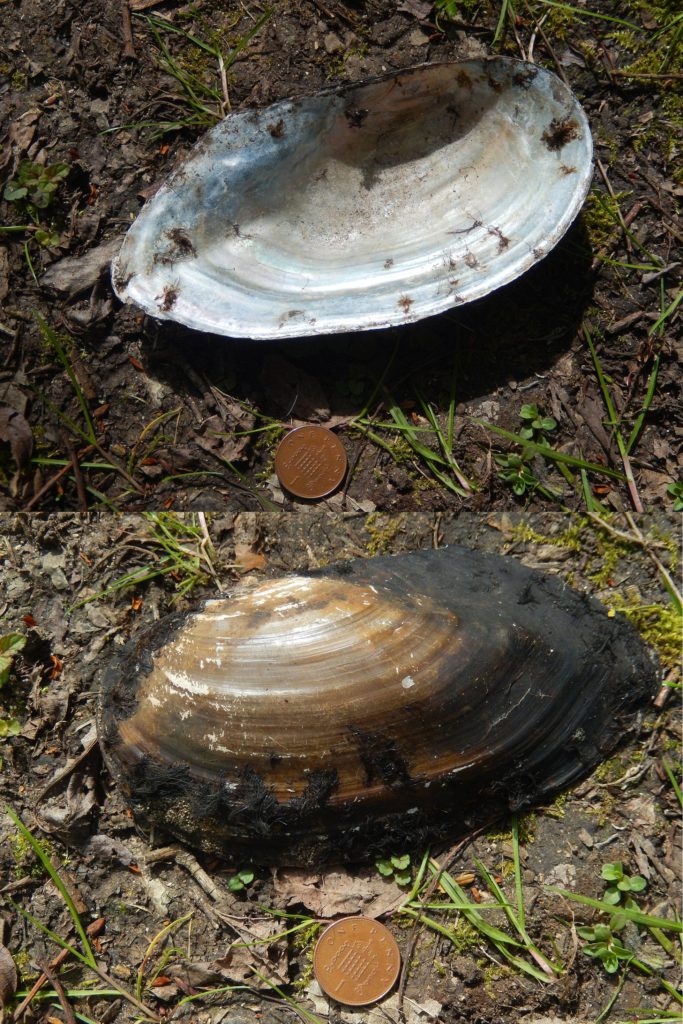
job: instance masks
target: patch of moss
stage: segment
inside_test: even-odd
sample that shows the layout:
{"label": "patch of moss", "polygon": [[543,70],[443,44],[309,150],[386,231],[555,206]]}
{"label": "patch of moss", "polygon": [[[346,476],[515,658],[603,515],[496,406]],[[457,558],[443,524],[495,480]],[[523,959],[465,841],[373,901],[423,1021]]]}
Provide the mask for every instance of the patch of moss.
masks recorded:
{"label": "patch of moss", "polygon": [[497,997],[494,983],[498,980],[509,975],[511,973],[509,968],[505,966],[492,963],[487,960],[481,960],[476,963],[483,970],[484,982],[484,988],[490,1000],[495,1001]]}
{"label": "patch of moss", "polygon": [[[621,201],[631,195],[630,191],[617,192],[614,197],[598,189],[592,189],[587,198],[584,207],[582,216],[593,250],[597,251],[607,246],[614,236],[620,229],[619,215]],[[618,144],[613,155],[616,159],[618,152]]]}
{"label": "patch of moss", "polygon": [[626,616],[643,638],[645,642],[656,650],[663,666],[667,671],[680,672],[680,658],[681,638],[683,627],[683,615],[671,604],[644,603],[632,587],[624,595],[617,593],[612,596],[611,606]]}
{"label": "patch of moss", "polygon": [[582,533],[589,521],[585,517],[581,517],[564,530],[556,534],[541,534],[523,522],[516,524],[511,531],[513,542],[547,544],[567,548],[578,553],[582,548]]}
{"label": "patch of moss", "polygon": [[365,546],[370,556],[388,553],[396,536],[403,528],[403,516],[386,516],[373,512],[367,517],[364,528],[371,537]]}

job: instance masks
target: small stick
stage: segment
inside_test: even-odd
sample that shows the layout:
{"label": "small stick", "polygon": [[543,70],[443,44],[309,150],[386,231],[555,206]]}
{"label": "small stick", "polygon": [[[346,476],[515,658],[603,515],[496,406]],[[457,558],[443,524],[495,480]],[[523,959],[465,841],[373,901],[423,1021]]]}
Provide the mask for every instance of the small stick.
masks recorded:
{"label": "small stick", "polygon": [[[50,489],[58,483],[67,473],[73,469],[73,465],[69,464],[63,467],[46,482],[26,505],[23,511],[26,512],[31,511],[34,507]],[[95,445],[89,445],[76,454],[79,460],[85,458],[95,450]]]}
{"label": "small stick", "polygon": [[137,55],[134,46],[131,13],[128,0],[121,0],[122,29],[123,45],[122,56],[128,59],[137,60]]}
{"label": "small stick", "polygon": [[61,432],[61,439],[69,457],[73,471],[75,480],[79,507],[79,511],[84,512],[88,512],[88,500],[82,471],[78,457],[65,432]]}
{"label": "small stick", "polygon": [[73,1010],[67,998],[63,987],[58,979],[52,972],[48,966],[38,963],[37,965],[42,972],[53,987],[56,993],[61,1006],[65,1014],[66,1024],[78,1024]]}
{"label": "small stick", "polygon": [[219,71],[224,99],[223,104],[222,102],[223,113],[231,111],[231,105],[229,95],[227,77],[225,66],[222,54],[219,53],[218,62]]}
{"label": "small stick", "polygon": [[[44,968],[42,968],[43,972],[37,980],[28,994],[14,1011],[14,1022],[18,1021],[30,1004],[37,993],[43,986],[47,980],[49,980]],[[105,918],[99,918],[86,928],[87,935],[92,938],[99,934],[103,929],[105,922]],[[70,954],[70,950],[66,949],[62,949],[53,959],[50,963],[50,969],[54,970],[59,967]]]}

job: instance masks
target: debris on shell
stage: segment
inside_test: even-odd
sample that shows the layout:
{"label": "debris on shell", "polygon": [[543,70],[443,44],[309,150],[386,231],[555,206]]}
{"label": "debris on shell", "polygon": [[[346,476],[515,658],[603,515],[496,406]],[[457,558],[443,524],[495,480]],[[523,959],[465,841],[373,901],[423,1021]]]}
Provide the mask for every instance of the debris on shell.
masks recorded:
{"label": "debris on shell", "polygon": [[481,297],[518,277],[554,248],[578,214],[592,177],[592,142],[586,117],[571,91],[552,72],[506,56],[412,67],[365,83],[336,86],[302,99],[282,101],[264,109],[235,111],[202,138],[189,157],[149,201],[132,227],[112,268],[116,294],[159,319],[172,319],[205,332],[258,339],[294,337],[379,328],[412,322]]}

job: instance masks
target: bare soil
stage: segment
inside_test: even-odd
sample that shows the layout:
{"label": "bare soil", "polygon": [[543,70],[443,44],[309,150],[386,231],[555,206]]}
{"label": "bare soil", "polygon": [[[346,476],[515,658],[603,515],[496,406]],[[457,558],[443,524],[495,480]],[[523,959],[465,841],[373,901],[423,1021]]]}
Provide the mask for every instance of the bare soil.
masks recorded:
{"label": "bare soil", "polygon": [[[600,919],[594,911],[550,892],[549,885],[598,899],[604,892],[601,865],[617,861],[648,882],[636,900],[648,912],[671,917],[681,885],[680,811],[662,759],[674,761],[680,728],[677,711],[645,708],[614,757],[566,795],[522,819],[522,873],[528,932],[545,956],[564,965],[558,980],[546,985],[502,964],[494,948],[450,917],[456,942],[414,925],[397,911],[406,893],[367,864],[318,872],[253,867],[254,877],[239,894],[228,888],[236,869],[216,858],[192,853],[163,834],[141,835],[102,764],[93,729],[99,675],[122,642],[142,635],[156,618],[245,579],[323,566],[341,559],[455,543],[504,554],[566,579],[612,606],[666,608],[668,601],[653,553],[670,566],[676,522],[659,517],[641,521],[643,543],[627,542],[602,527],[559,514],[481,516],[467,511],[456,517],[422,513],[377,517],[309,510],[300,515],[247,513],[208,516],[215,579],[201,578],[187,598],[178,599],[179,578],[160,578],[86,602],[136,567],[158,565],[147,521],[137,514],[114,518],[107,513],[18,516],[1,518],[0,607],[4,633],[17,629],[29,638],[0,697],[0,719],[17,721],[17,734],[3,739],[0,795],[44,846],[87,925],[103,917],[95,944],[98,964],[130,994],[142,969],[145,1005],[164,1019],[195,1024],[289,1022],[308,1012],[322,1021],[362,1024],[400,1020],[400,1003],[409,1024],[593,1022],[616,995],[605,1021],[634,1021],[640,1012],[657,1019],[676,1007],[659,978],[676,984],[678,968],[646,931],[629,924],[620,937],[637,957],[660,964],[649,977],[635,968],[610,976],[586,954],[574,928]],[[310,978],[311,932],[301,941],[271,938],[284,927],[265,908],[323,921],[359,912],[385,920],[396,936],[408,968],[404,997],[395,993],[376,1007],[352,1012],[326,1000]],[[63,900],[9,817],[0,817],[0,940],[13,953],[24,992],[58,948],[16,909],[10,899],[64,940],[79,943]],[[454,856],[451,870],[472,898],[489,899],[478,859],[499,881],[508,899],[515,904],[510,823],[503,821]],[[69,1006],[96,1024],[136,1020],[137,1011],[125,998],[78,995],[86,984],[109,989],[71,959],[58,970]],[[54,997],[44,1004],[34,1000],[21,1018],[27,1022],[68,1020]],[[176,929],[150,950],[150,942],[172,921]],[[263,978],[297,1001],[286,1004]],[[449,849],[432,850],[441,863],[449,861]],[[236,985],[247,987],[200,996],[202,992]],[[626,520],[614,520],[612,528],[629,532]],[[505,928],[504,916],[496,911],[491,922]]]}

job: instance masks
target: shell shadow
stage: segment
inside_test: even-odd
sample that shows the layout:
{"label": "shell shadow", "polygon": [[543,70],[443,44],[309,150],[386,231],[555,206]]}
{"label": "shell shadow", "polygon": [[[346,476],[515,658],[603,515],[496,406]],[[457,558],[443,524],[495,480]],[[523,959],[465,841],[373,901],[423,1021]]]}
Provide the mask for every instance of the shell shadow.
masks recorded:
{"label": "shell shadow", "polygon": [[[457,402],[466,402],[490,394],[511,379],[518,381],[548,370],[571,345],[593,293],[592,250],[580,216],[553,251],[523,276],[482,299],[404,327],[281,341],[256,341],[223,338],[201,333],[171,322],[156,323],[148,318],[142,340],[148,374],[170,386],[179,397],[196,394],[196,386],[188,379],[187,366],[233,397],[256,405],[263,415],[278,419],[307,419],[310,402],[304,391],[313,386],[332,416],[352,418],[362,410],[380,380],[398,401],[414,397],[416,387],[434,402],[455,377]],[[298,380],[290,390],[272,385],[280,373],[283,359]]]}

